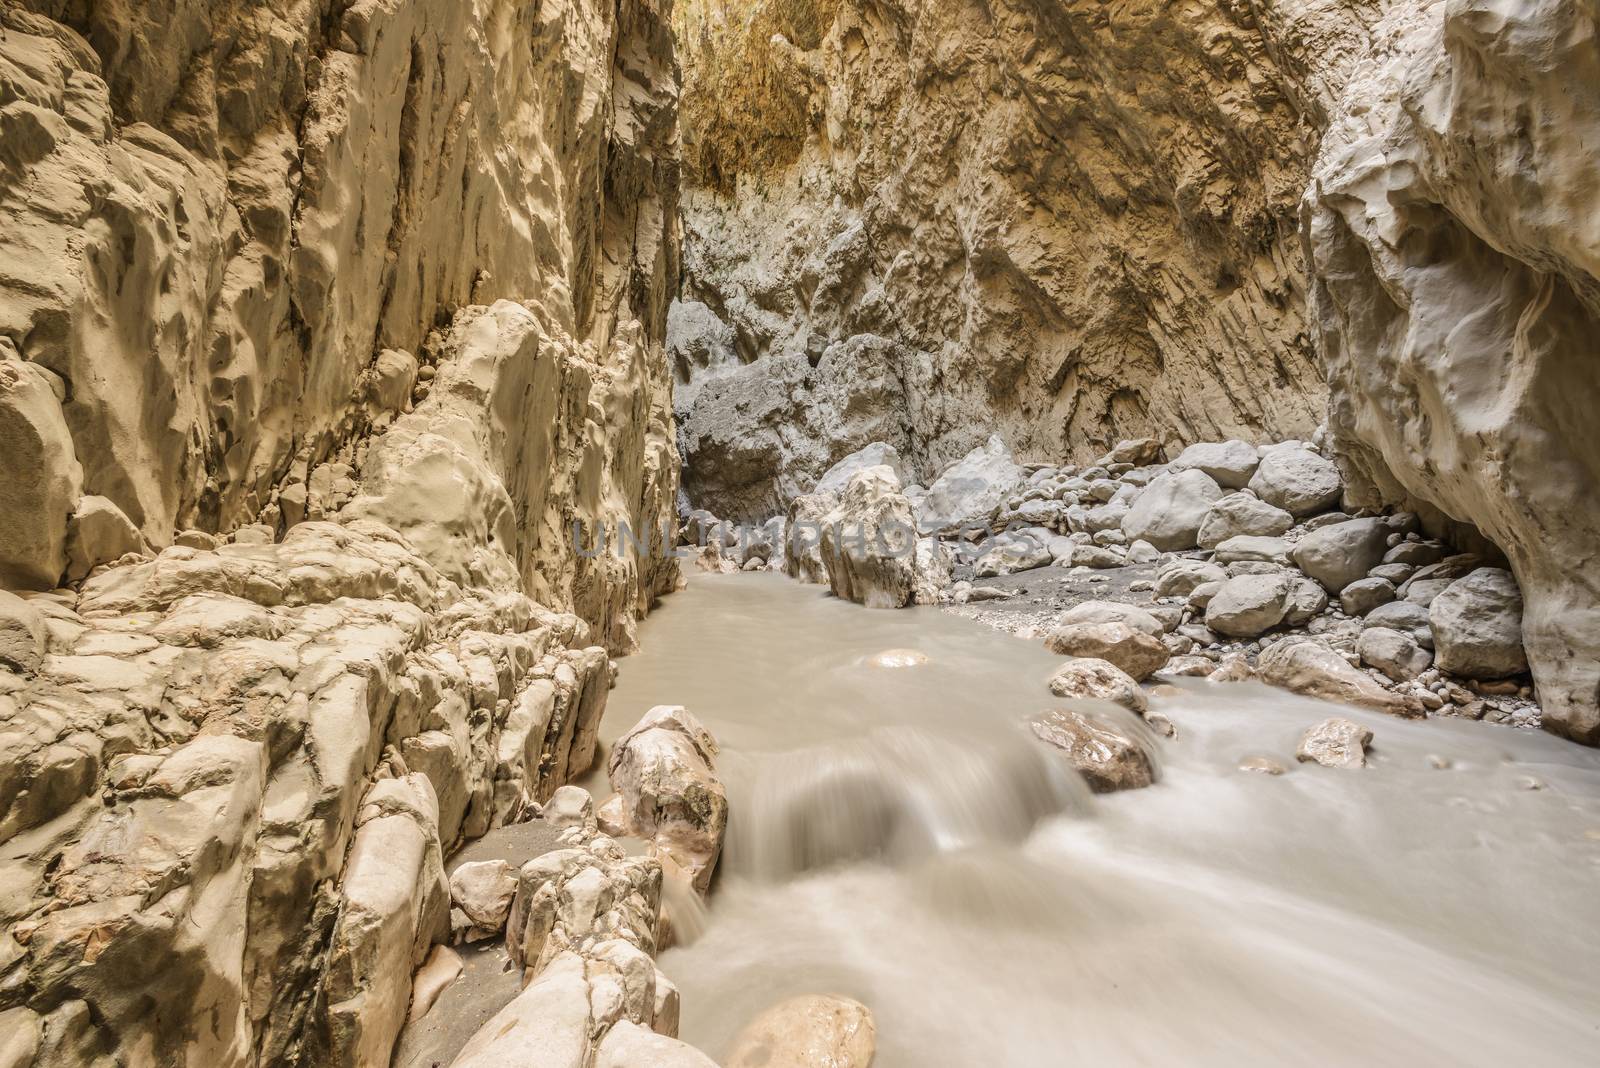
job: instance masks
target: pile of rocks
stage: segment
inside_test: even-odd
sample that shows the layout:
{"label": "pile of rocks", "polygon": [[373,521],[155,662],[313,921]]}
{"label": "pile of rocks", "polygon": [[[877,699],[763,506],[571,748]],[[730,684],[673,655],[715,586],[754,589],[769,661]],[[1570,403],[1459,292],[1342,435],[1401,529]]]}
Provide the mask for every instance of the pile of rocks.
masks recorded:
{"label": "pile of rocks", "polygon": [[[1257,678],[1275,685],[1406,715],[1443,711],[1530,726],[1538,722],[1521,635],[1522,600],[1514,577],[1496,561],[1452,550],[1422,533],[1418,517],[1409,513],[1352,515],[1338,510],[1345,488],[1338,468],[1314,442],[1290,441],[1260,447],[1241,441],[1195,444],[1167,463],[1154,439],[1123,441],[1086,468],[1016,463],[997,437],[948,468],[926,489],[911,483],[893,447],[875,443],[835,465],[813,491],[736,547],[711,540],[709,553],[735,567],[783,569],[800,580],[829,583],[838,594],[871,605],[965,604],[1012,595],[983,581],[1047,569],[1066,569],[1070,575],[1135,574],[1123,594],[1145,609],[1133,635],[1092,633],[1053,619],[1046,628],[1051,646],[1066,655],[1104,657],[1142,678],[1177,657],[1169,672],[1225,679]],[[839,525],[868,535],[847,552],[829,534]],[[916,529],[911,549],[875,533]],[[697,512],[685,533],[700,536],[716,521]],[[801,531],[819,523],[824,534],[810,544]],[[1133,662],[1102,655],[1113,646]]]}
{"label": "pile of rocks", "polygon": [[[725,793],[713,766],[718,744],[708,730],[682,706],[663,706],[652,709],[615,744],[607,769],[616,794],[597,810],[588,792],[573,786],[559,788],[536,814],[552,845],[516,868],[502,858],[459,864],[449,877],[450,926],[458,943],[504,938],[505,956],[522,979],[485,1007],[498,1010],[475,1033],[448,1049],[431,1051],[422,1060],[440,1064],[444,1055],[455,1068],[524,1064],[555,1068],[716,1068],[713,1060],[677,1039],[681,1002],[677,988],[656,966],[653,957],[674,938],[671,904],[675,882],[706,891],[728,824]],[[778,1003],[756,1017],[736,1041],[729,1065],[837,1065],[841,1068],[868,1068],[876,1046],[872,1014],[856,1001],[832,996],[810,996]],[[439,963],[418,973],[410,1017],[416,1022],[463,969],[451,950],[441,949]],[[624,847],[623,836],[647,840],[646,856]]]}

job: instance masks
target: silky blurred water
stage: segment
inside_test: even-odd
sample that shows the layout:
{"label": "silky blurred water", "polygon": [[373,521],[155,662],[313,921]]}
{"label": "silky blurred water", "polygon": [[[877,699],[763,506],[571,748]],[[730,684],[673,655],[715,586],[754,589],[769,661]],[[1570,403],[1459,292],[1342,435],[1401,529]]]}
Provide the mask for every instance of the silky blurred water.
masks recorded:
{"label": "silky blurred water", "polygon": [[[1255,686],[1189,687],[1185,697],[1156,700],[1181,733],[1158,744],[1162,780],[1151,789],[1094,797],[1019,722],[1055,702],[1044,684],[1057,660],[1040,647],[936,610],[867,611],[776,575],[697,576],[645,622],[641,653],[625,660],[601,733],[609,743],[653,704],[685,704],[718,735],[734,819],[721,875],[695,942],[666,952],[659,964],[683,991],[683,1037],[717,1057],[752,1015],[789,994],[832,991],[860,999],[876,1013],[880,1068],[1239,1065],[1590,1065],[1600,1062],[1600,754],[1542,734],[1462,721],[1409,722],[1313,702]],[[1342,772],[1293,762],[1302,729],[1336,711],[1368,724],[1377,735],[1369,769]],[[1236,770],[1245,755],[1271,755],[1292,769],[1282,778]],[[922,652],[927,663],[886,668],[872,658],[890,649]]]}

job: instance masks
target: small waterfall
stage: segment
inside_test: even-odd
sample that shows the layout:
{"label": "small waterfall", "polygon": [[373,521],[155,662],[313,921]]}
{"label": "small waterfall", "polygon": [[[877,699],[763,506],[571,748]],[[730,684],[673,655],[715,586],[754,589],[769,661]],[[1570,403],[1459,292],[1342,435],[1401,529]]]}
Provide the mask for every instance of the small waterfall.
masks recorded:
{"label": "small waterfall", "polygon": [[1042,818],[1068,811],[1087,812],[1091,801],[1083,783],[1060,759],[1021,731],[1004,728],[982,735],[895,726],[802,750],[753,756],[738,778],[724,869],[733,874],[770,881],[862,860],[901,864],[923,857],[990,843],[1021,841]]}

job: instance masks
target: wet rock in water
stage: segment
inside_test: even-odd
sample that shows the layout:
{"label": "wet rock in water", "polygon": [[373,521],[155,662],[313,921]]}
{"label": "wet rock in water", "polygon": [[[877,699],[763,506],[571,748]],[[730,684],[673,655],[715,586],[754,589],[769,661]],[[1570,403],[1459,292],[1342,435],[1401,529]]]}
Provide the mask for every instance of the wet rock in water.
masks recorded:
{"label": "wet rock in water", "polygon": [[1218,443],[1197,443],[1189,446],[1169,465],[1172,470],[1195,469],[1201,471],[1225,488],[1241,489],[1247,485],[1259,465],[1259,455],[1256,447],[1246,442],[1236,439]]}
{"label": "wet rock in water", "polygon": [[1212,506],[1223,494],[1217,483],[1200,470],[1178,471],[1157,476],[1136,498],[1121,521],[1121,531],[1130,540],[1144,540],[1162,552],[1174,552],[1195,548],[1200,528]]}
{"label": "wet rock in water", "polygon": [[1292,586],[1290,579],[1283,575],[1244,575],[1226,580],[1205,607],[1205,623],[1210,629],[1225,636],[1239,638],[1254,638],[1282,622],[1288,607]]}
{"label": "wet rock in water", "polygon": [[1249,681],[1255,677],[1255,670],[1245,654],[1238,652],[1232,652],[1223,656],[1215,671],[1209,677],[1209,681],[1219,683],[1240,682]]}
{"label": "wet rock in water", "polygon": [[914,600],[916,585],[916,534],[912,509],[891,469],[879,465],[854,474],[834,510],[824,519],[821,554],[834,595],[873,608],[902,608]]}
{"label": "wet rock in water", "polygon": [[1104,793],[1150,786],[1155,778],[1154,765],[1150,756],[1136,740],[1075,709],[1051,709],[1037,715],[1030,722],[1030,728],[1037,737],[1065,753],[1069,762],[1081,775],[1095,793]]}
{"label": "wet rock in water", "polygon": [[1339,592],[1341,608],[1349,616],[1364,616],[1376,607],[1394,601],[1397,595],[1396,589],[1393,583],[1387,579],[1379,577],[1368,577],[1351,582]]}
{"label": "wet rock in water", "polygon": [[806,995],[787,1000],[762,1012],[740,1032],[723,1064],[725,1068],[869,1068],[876,1051],[876,1030],[871,1012],[857,1001],[833,995]]}
{"label": "wet rock in water", "polygon": [[884,668],[902,668],[919,666],[928,663],[928,657],[919,651],[908,649],[891,649],[869,656],[865,662],[868,666]]}
{"label": "wet rock in water", "polygon": [[1168,629],[1149,611],[1138,606],[1120,602],[1095,600],[1080,603],[1067,610],[1057,621],[1059,625],[1119,622],[1150,635],[1159,636]]}
{"label": "wet rock in water", "polygon": [[1265,502],[1251,493],[1230,493],[1213,503],[1198,531],[1197,544],[1202,548],[1215,548],[1231,538],[1242,536],[1273,537],[1283,535],[1293,527],[1294,519],[1290,513]]}
{"label": "wet rock in water", "polygon": [[1157,637],[1122,622],[1068,623],[1056,626],[1045,640],[1046,648],[1051,652],[1066,656],[1101,659],[1111,663],[1139,681],[1146,679],[1168,661],[1171,653]]}
{"label": "wet rock in water", "polygon": [[628,837],[632,832],[627,820],[626,803],[621,794],[613,794],[596,809],[597,832],[613,837]]}
{"label": "wet rock in water", "polygon": [[623,799],[623,813],[631,833],[651,841],[653,849],[670,857],[702,893],[707,889],[725,837],[728,813],[726,793],[713,768],[717,747],[712,735],[682,706],[659,706],[652,709],[613,745],[608,761],[610,783]]}
{"label": "wet rock in water", "polygon": [[1401,716],[1421,716],[1423,709],[1415,698],[1392,692],[1361,670],[1353,666],[1335,650],[1315,639],[1290,637],[1278,642],[1262,652],[1257,661],[1256,674],[1263,682],[1311,697],[1354,704]]}
{"label": "wet rock in water", "polygon": [[1254,755],[1243,758],[1237,766],[1240,771],[1277,776],[1285,775],[1288,770],[1287,766],[1275,759],[1267,756]]}
{"label": "wet rock in water", "polygon": [[1057,697],[1101,700],[1116,703],[1141,716],[1148,708],[1148,701],[1136,680],[1126,672],[1105,660],[1085,657],[1076,657],[1063,663],[1049,681],[1050,690]]}
{"label": "wet rock in water", "polygon": [[950,600],[953,581],[952,571],[954,564],[951,554],[942,542],[935,538],[929,537],[919,539],[916,546],[914,563],[915,575],[914,599],[917,604],[940,604]]}
{"label": "wet rock in water", "polygon": [[1496,568],[1480,568],[1452,583],[1433,600],[1427,611],[1434,638],[1436,658],[1440,670],[1471,679],[1497,679],[1526,672],[1529,667],[1522,640],[1523,601],[1520,590],[1511,572]]}
{"label": "wet rock in water", "polygon": [[1261,499],[1301,519],[1337,505],[1344,487],[1337,468],[1333,463],[1299,443],[1285,443],[1266,450],[1247,486]]}
{"label": "wet rock in water", "polygon": [[1331,593],[1337,593],[1358,580],[1365,578],[1370,570],[1380,563],[1387,548],[1389,530],[1385,520],[1374,518],[1351,520],[1322,527],[1302,538],[1294,547],[1291,553],[1294,563],[1309,576],[1317,580]]}
{"label": "wet rock in water", "polygon": [[821,548],[823,525],[829,515],[838,504],[837,496],[830,494],[807,494],[796,497],[788,508],[784,546],[784,570],[790,577],[806,583],[826,584],[828,579]]}
{"label": "wet rock in water", "polygon": [[942,473],[932,484],[917,511],[917,522],[920,533],[930,534],[948,528],[972,524],[986,524],[1003,503],[1026,480],[1023,471],[1015,462],[1000,436],[991,436],[985,445],[973,450]]}
{"label": "wet rock in water", "polygon": [[1216,664],[1209,658],[1199,655],[1176,655],[1157,673],[1160,677],[1183,678],[1187,677],[1202,678],[1210,676],[1216,669]]}
{"label": "wet rock in water", "polygon": [[1328,768],[1360,768],[1366,766],[1366,751],[1374,736],[1370,730],[1342,717],[1332,717],[1308,729],[1302,737],[1296,752],[1297,761],[1304,763],[1313,762]]}
{"label": "wet rock in water", "polygon": [[467,923],[456,931],[471,941],[496,936],[504,929],[517,887],[516,874],[505,860],[496,859],[486,861],[463,863],[450,874],[449,887],[451,904]]}
{"label": "wet rock in water", "polygon": [[1378,670],[1395,682],[1406,682],[1418,676],[1431,665],[1433,657],[1409,635],[1403,632],[1383,627],[1371,627],[1362,631],[1357,640],[1356,650],[1363,662]]}

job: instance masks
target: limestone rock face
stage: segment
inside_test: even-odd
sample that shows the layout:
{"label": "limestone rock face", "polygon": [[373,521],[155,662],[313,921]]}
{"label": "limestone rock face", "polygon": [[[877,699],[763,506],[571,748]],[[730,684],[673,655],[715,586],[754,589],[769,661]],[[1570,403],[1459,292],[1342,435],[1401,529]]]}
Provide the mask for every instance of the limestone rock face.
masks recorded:
{"label": "limestone rock face", "polygon": [[723,353],[708,367],[678,361],[686,486],[696,503],[782,498],[876,433],[922,475],[947,465],[997,431],[1022,458],[1090,462],[1120,439],[1157,438],[1173,455],[1192,442],[1308,436],[1321,420],[1325,393],[1305,321],[1303,252],[1294,225],[1316,143],[1307,131],[1361,51],[1380,5],[1366,0],[1187,5],[1148,0],[1113,5],[822,0],[752,5],[733,18],[722,0],[685,0],[675,7],[684,68],[686,298],[711,310]]}
{"label": "limestone rock face", "polygon": [[1600,438],[1592,431],[1597,389],[1592,348],[1600,326],[1600,195],[1593,181],[1593,144],[1600,135],[1600,13],[1591,2],[1461,0],[1446,4],[1392,4],[1377,32],[1383,44],[1362,60],[1331,116],[1304,204],[1304,233],[1312,267],[1311,318],[1331,386],[1330,428],[1358,503],[1400,502],[1428,515],[1473,526],[1506,553],[1527,602],[1521,628],[1546,726],[1592,744],[1600,741],[1600,576],[1592,565],[1600,523]]}
{"label": "limestone rock face", "polygon": [[676,93],[670,31],[654,3],[296,3],[28,3],[0,9],[0,520],[5,586],[83,585],[0,607],[6,726],[0,734],[0,842],[6,846],[7,892],[0,898],[9,998],[46,1019],[64,1002],[82,1007],[79,1045],[110,1064],[385,1065],[408,1008],[413,972],[450,933],[444,853],[526,813],[592,764],[615,651],[631,648],[636,618],[677,579],[669,556],[580,552],[599,526],[656,533],[672,520],[677,469],[664,344],[669,295],[677,290]]}
{"label": "limestone rock face", "polygon": [[[80,491],[111,500],[157,548],[183,528],[225,533],[264,516],[274,525],[334,514],[340,501],[317,511],[316,468],[349,448],[411,404],[410,367],[420,354],[425,378],[446,354],[441,333],[459,307],[523,300],[542,340],[531,385],[561,384],[532,415],[562,446],[541,459],[559,471],[551,497],[582,491],[637,519],[665,518],[676,491],[664,327],[678,268],[674,60],[670,29],[653,2],[484,5],[408,0],[371,4],[190,3],[161,5],[30,0],[0,12],[0,83],[6,85],[0,215],[0,362],[12,382],[19,363],[63,380],[50,491],[68,502],[24,509],[49,543],[34,553],[30,586],[56,584],[62,529]],[[42,485],[9,464],[0,473],[0,516],[12,521],[11,495]],[[557,580],[549,607],[587,609]],[[553,529],[537,532],[546,557],[563,556]],[[545,506],[508,487],[542,528]]]}

